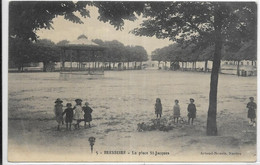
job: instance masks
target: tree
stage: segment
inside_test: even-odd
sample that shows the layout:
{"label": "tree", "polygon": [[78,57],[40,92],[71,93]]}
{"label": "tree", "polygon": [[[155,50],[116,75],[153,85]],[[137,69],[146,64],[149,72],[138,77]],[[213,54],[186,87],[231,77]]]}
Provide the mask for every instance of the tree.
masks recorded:
{"label": "tree", "polygon": [[[130,5],[126,3],[114,2],[116,4],[108,4],[110,5],[99,10],[100,14],[99,20],[106,22],[109,19],[111,24],[121,27],[124,24],[123,19],[131,19],[134,12],[138,14],[142,13],[146,20],[144,20],[140,28],[133,29],[133,33],[140,36],[155,36],[158,38],[169,38],[169,39],[185,45],[193,44],[198,45],[202,43],[207,44],[214,44],[214,48],[213,65],[211,75],[209,99],[209,103],[207,123],[207,135],[217,135],[217,124],[216,120],[217,110],[217,98],[218,76],[220,65],[222,47],[224,42],[241,42],[250,38],[256,38],[256,3],[252,2],[173,2],[135,2]],[[120,13],[113,18],[113,14],[117,8],[113,5],[119,5],[124,9],[128,9],[127,18],[126,18],[125,13],[120,17]],[[98,2],[96,6],[104,5],[106,3]],[[240,34],[239,37],[233,37],[237,34]],[[135,10],[134,7],[138,7]],[[105,13],[111,13],[109,14],[103,14]]]}
{"label": "tree", "polygon": [[30,59],[31,62],[43,62],[43,71],[47,71],[49,65],[52,65],[53,62],[56,62],[60,60],[60,55],[61,51],[60,50],[55,44],[55,43],[50,40],[46,39],[43,39],[39,40],[35,43],[31,44],[31,49],[30,47],[31,52]]}
{"label": "tree", "polygon": [[29,44],[25,42],[21,39],[20,38],[16,38],[10,37],[9,40],[9,67],[18,67],[19,72],[20,71],[23,71],[24,64],[30,62],[30,49],[32,44],[31,43]]}
{"label": "tree", "polygon": [[230,47],[230,45],[225,46],[223,59],[231,61],[237,61],[237,75],[240,76],[240,63],[242,60],[246,60],[255,61],[256,59],[257,53],[257,49],[256,47],[257,45],[255,40],[250,40],[246,42],[245,42],[240,45],[241,44],[234,46],[234,45]]}

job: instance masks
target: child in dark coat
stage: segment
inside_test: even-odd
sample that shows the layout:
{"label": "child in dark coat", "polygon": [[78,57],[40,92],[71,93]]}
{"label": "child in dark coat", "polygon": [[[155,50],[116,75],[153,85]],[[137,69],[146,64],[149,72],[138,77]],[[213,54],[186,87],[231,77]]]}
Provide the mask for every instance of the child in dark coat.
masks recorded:
{"label": "child in dark coat", "polygon": [[194,99],[192,97],[190,100],[190,104],[189,104],[187,109],[188,111],[188,122],[190,125],[190,119],[192,119],[191,123],[193,126],[193,121],[195,117],[196,119],[196,107],[194,103]]}
{"label": "child in dark coat", "polygon": [[161,118],[162,112],[162,106],[160,98],[158,98],[156,99],[155,108],[155,113],[157,117],[158,119],[158,117]]}
{"label": "child in dark coat", "polygon": [[252,97],[248,98],[250,99],[250,101],[247,105],[248,111],[248,118],[250,119],[249,123],[253,125],[254,126],[255,126],[255,122],[256,114],[255,109],[256,111],[256,106],[257,106],[255,102],[254,103],[254,98]]}
{"label": "child in dark coat", "polygon": [[90,122],[92,121],[92,117],[91,113],[93,112],[92,108],[89,107],[89,103],[87,102],[86,101],[84,108],[83,106],[84,116],[84,120],[85,124],[84,125],[86,129],[86,122],[90,123],[89,124],[89,129],[91,127]]}
{"label": "child in dark coat", "polygon": [[63,113],[62,114],[62,115],[66,114],[65,120],[66,124],[66,128],[68,131],[68,124],[69,126],[69,130],[71,130],[71,125],[73,118],[73,111],[72,104],[71,103],[67,103],[66,105],[67,107]]}

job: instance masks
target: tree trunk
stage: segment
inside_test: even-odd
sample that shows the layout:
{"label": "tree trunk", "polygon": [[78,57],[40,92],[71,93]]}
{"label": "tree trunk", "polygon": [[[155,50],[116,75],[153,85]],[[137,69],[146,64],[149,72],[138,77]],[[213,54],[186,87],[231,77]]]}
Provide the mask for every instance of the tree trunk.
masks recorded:
{"label": "tree trunk", "polygon": [[208,60],[206,60],[205,63],[204,69],[205,67],[204,72],[206,73],[207,72],[208,64]]}
{"label": "tree trunk", "polygon": [[214,18],[215,38],[215,50],[214,54],[212,70],[211,75],[210,89],[209,100],[209,105],[207,121],[207,132],[206,130],[207,135],[214,136],[218,135],[217,134],[217,124],[216,120],[217,108],[217,93],[218,81],[220,65],[221,57],[222,42],[221,31],[222,23],[221,16],[221,12],[218,10],[216,10],[214,14]]}
{"label": "tree trunk", "polygon": [[109,70],[111,70],[111,62],[109,62]]}
{"label": "tree trunk", "polygon": [[128,61],[127,65],[128,71],[129,69],[129,63]]}
{"label": "tree trunk", "polygon": [[[237,76],[240,76],[240,70],[239,72],[240,68],[240,63],[239,65],[240,61],[236,61],[238,62],[237,67]],[[243,76],[243,75],[242,74],[242,76]]]}
{"label": "tree trunk", "polygon": [[142,71],[142,60],[140,63],[140,68]]}
{"label": "tree trunk", "polygon": [[158,70],[160,66],[160,61],[158,61]]}
{"label": "tree trunk", "polygon": [[136,62],[137,64],[136,60],[134,65],[135,71],[136,69]]}
{"label": "tree trunk", "polygon": [[43,72],[46,72],[47,64],[47,62],[43,62]]}

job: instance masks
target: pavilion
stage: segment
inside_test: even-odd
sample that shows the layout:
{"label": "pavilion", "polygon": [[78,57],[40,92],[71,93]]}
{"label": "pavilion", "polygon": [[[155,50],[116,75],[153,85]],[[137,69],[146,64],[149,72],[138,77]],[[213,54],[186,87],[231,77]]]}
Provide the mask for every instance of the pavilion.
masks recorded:
{"label": "pavilion", "polygon": [[[60,73],[65,74],[63,73],[78,74],[84,74],[88,75],[97,74],[104,74],[104,70],[103,67],[99,68],[96,68],[96,62],[100,62],[98,59],[99,56],[103,55],[103,53],[105,49],[105,47],[99,45],[87,39],[86,35],[82,35],[78,37],[78,39],[67,43],[61,46],[62,52],[60,58],[61,65],[60,72]],[[65,62],[70,62],[70,66],[69,67],[65,67]],[[85,63],[89,63],[89,64],[88,68]],[[93,65],[91,67],[90,64],[92,61]],[[76,67],[72,65],[75,64],[76,62]]]}

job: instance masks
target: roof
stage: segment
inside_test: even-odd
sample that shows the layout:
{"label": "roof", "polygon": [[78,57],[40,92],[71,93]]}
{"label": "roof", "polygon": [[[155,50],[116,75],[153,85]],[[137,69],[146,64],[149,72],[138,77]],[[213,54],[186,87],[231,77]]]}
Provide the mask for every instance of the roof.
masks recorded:
{"label": "roof", "polygon": [[64,49],[77,50],[83,50],[88,51],[86,50],[93,51],[101,51],[105,49],[105,47],[99,45],[85,38],[79,38],[79,39],[72,41],[64,45],[60,46],[60,47]]}

